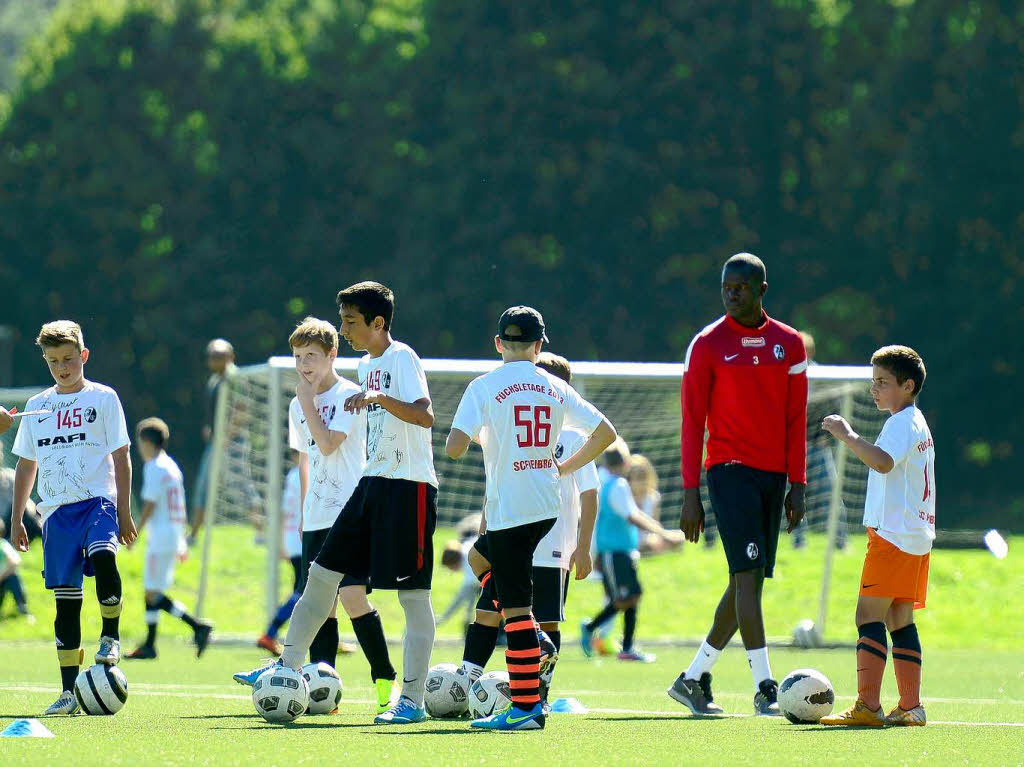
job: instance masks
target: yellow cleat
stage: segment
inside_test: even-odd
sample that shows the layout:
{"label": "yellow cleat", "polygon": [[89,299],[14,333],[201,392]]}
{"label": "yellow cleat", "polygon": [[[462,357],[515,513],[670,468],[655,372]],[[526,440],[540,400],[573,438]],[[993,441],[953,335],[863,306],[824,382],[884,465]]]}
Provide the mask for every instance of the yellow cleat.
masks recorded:
{"label": "yellow cleat", "polygon": [[606,637],[598,637],[593,640],[592,645],[595,652],[600,656],[606,657],[613,656],[617,656],[620,650],[614,641]]}
{"label": "yellow cleat", "polygon": [[924,707],[921,704],[909,710],[904,710],[898,706],[893,709],[885,718],[885,724],[895,726],[926,726],[926,716]]}
{"label": "yellow cleat", "polygon": [[376,692],[377,702],[376,712],[378,715],[388,711],[391,707],[391,700],[393,684],[393,680],[385,679],[377,679],[374,682]]}
{"label": "yellow cleat", "polygon": [[859,698],[852,707],[844,712],[827,716],[821,718],[820,724],[828,726],[871,727],[882,727],[886,722],[883,717],[881,706],[874,712]]}

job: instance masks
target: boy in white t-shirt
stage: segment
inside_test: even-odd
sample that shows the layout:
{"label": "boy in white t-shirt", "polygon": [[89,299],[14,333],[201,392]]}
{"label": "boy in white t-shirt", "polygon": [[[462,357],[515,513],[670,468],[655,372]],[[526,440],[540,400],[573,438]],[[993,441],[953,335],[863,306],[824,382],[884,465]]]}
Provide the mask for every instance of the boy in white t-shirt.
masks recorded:
{"label": "boy in white t-shirt", "polygon": [[[473,722],[473,728],[510,731],[543,729],[545,718],[540,693],[540,645],[533,613],[533,559],[539,543],[553,528],[560,512],[560,477],[572,474],[595,459],[615,437],[615,430],[606,418],[564,381],[536,366],[542,344],[547,340],[542,315],[528,306],[507,308],[499,320],[495,346],[504,364],[469,383],[455,414],[445,451],[452,460],[463,457],[474,439],[482,446],[486,478],[485,518],[488,554],[497,600],[501,606],[507,640],[506,661],[509,673],[512,704],[507,710]],[[563,459],[556,458],[556,445],[564,426],[575,426],[590,436],[577,451]]]}
{"label": "boy in white t-shirt", "polygon": [[176,462],[166,451],[170,428],[162,419],[153,417],[142,420],[136,427],[137,447],[144,461],[141,497],[144,503],[138,526],[139,534],[149,526],[143,572],[143,583],[145,591],[145,621],[147,625],[147,637],[143,644],[125,656],[130,659],[154,659],[158,656],[155,644],[160,609],[180,619],[192,629],[197,658],[205,651],[213,628],[211,624],[197,620],[189,614],[183,604],[170,598],[166,593],[173,582],[176,563],[183,560],[187,554],[185,534],[186,516],[185,494],[182,473]]}
{"label": "boy in white t-shirt", "polygon": [[[857,658],[858,698],[850,709],[821,719],[823,725],[852,726],[924,726],[927,719],[920,699],[921,649],[913,611],[925,607],[931,547],[935,537],[935,448],[927,422],[915,403],[926,378],[925,364],[918,353],[906,346],[886,346],[873,353],[871,394],[878,408],[892,413],[873,445],[857,435],[841,416],[829,415],[822,422],[823,428],[848,446],[869,469],[864,518],[868,541],[856,613],[858,631]],[[900,697],[898,705],[885,717],[879,699],[887,656],[886,627],[891,637],[894,668]]]}
{"label": "boy in white t-shirt", "polygon": [[128,545],[138,537],[130,509],[131,468],[130,441],[120,400],[112,388],[84,379],[84,366],[89,357],[80,325],[69,320],[61,320],[44,324],[36,340],[56,385],[29,399],[25,411],[44,410],[48,413],[22,418],[12,451],[20,457],[16,471],[10,542],[20,551],[28,551],[29,540],[23,520],[31,489],[38,476],[39,511],[43,520],[44,582],[56,598],[55,633],[63,692],[43,715],[72,715],[80,709],[72,689],[85,653],[81,648],[81,615],[84,575],[94,575],[103,626],[95,662],[112,665],[120,661],[119,618],[122,607],[122,585],[115,558],[119,543]]}

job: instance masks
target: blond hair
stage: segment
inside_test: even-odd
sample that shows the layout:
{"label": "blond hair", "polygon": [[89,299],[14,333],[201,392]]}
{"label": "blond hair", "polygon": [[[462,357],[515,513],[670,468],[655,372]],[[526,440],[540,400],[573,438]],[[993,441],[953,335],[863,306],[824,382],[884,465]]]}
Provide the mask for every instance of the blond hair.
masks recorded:
{"label": "blond hair", "polygon": [[656,471],[652,463],[646,456],[639,454],[632,454],[629,459],[628,480],[642,498],[657,490],[658,478]]}
{"label": "blond hair", "polygon": [[289,346],[293,348],[317,344],[326,354],[338,349],[338,334],[336,328],[327,321],[312,317],[306,317],[295,329],[289,337]]}
{"label": "blond hair", "polygon": [[67,344],[73,344],[80,352],[85,348],[82,330],[78,323],[68,320],[56,320],[43,325],[35,341],[36,345],[43,349],[57,347]]}

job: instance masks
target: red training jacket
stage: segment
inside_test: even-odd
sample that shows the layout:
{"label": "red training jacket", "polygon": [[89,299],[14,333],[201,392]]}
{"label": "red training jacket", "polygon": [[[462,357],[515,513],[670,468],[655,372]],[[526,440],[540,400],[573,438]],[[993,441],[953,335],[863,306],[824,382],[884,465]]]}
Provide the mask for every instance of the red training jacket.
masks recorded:
{"label": "red training jacket", "polygon": [[724,463],[736,463],[765,471],[786,473],[792,483],[806,483],[806,418],[808,389],[806,352],[798,331],[763,314],[763,322],[758,328],[747,328],[726,315],[702,330],[692,341],[687,351],[681,388],[681,469],[684,489],[699,487],[701,457],[706,424],[708,435],[705,468]]}

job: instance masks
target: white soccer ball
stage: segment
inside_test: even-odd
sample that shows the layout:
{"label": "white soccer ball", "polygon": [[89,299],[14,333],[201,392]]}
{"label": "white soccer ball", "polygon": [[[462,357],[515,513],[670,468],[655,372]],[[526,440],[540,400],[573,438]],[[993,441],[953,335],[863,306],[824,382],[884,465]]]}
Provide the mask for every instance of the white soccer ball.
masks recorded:
{"label": "white soccer ball", "polygon": [[433,666],[429,671],[425,683],[425,707],[428,714],[435,718],[457,718],[465,714],[468,709],[469,688],[467,675],[460,672],[459,667],[451,663],[444,663]]}
{"label": "white soccer ball", "polygon": [[342,697],[343,686],[340,677],[335,669],[328,664],[323,662],[305,664],[300,671],[307,683],[309,692],[309,714],[327,714],[336,708]]}
{"label": "white soccer ball", "polygon": [[256,710],[266,721],[276,723],[285,723],[293,721],[305,711],[309,703],[309,686],[300,672],[284,666],[272,666],[269,670],[260,675],[253,687],[252,697]]}
{"label": "white soccer ball", "polygon": [[793,642],[795,646],[804,649],[816,648],[821,646],[821,638],[820,633],[814,622],[809,619],[801,620],[794,629]]}
{"label": "white soccer ball", "polygon": [[825,675],[814,669],[805,668],[792,671],[781,682],[778,692],[778,702],[781,713],[793,724],[815,723],[832,712],[835,698],[834,689],[831,683]]}
{"label": "white soccer ball", "polygon": [[88,715],[112,715],[121,710],[126,702],[128,685],[125,675],[118,667],[104,664],[96,664],[81,672],[77,677],[74,684],[74,694],[82,710]]}
{"label": "white soccer ball", "polygon": [[511,694],[508,674],[504,671],[494,671],[483,674],[469,689],[469,711],[474,719],[484,718],[502,710],[511,703]]}

